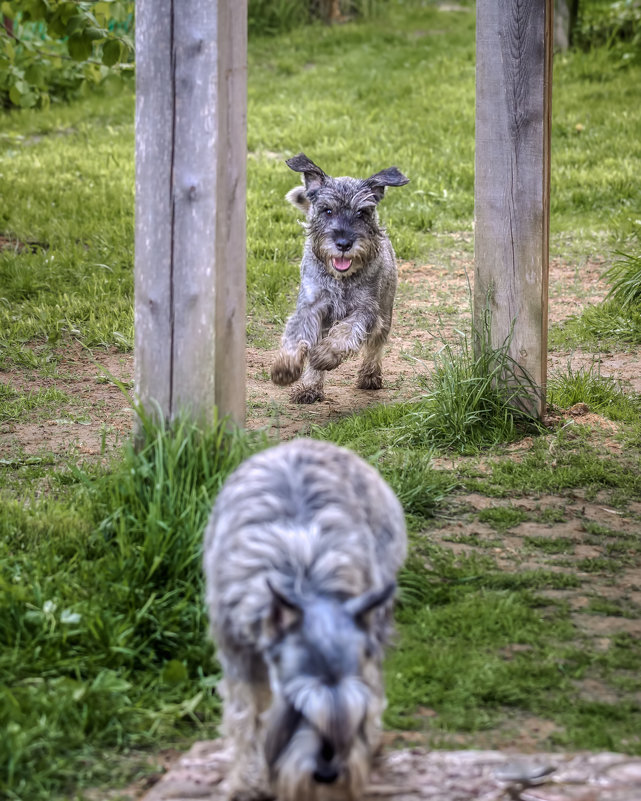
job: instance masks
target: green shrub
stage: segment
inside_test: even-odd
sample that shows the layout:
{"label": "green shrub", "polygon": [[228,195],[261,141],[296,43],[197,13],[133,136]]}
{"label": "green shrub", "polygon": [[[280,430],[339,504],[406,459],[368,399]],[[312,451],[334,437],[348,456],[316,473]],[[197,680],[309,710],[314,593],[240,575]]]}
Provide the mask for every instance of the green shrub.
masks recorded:
{"label": "green shrub", "polygon": [[587,49],[600,46],[619,47],[625,59],[641,57],[641,5],[635,0],[583,0],[579,5],[578,21],[572,40],[580,47]]}
{"label": "green shrub", "polygon": [[2,3],[0,20],[4,28],[0,41],[0,105],[27,108],[37,106],[46,107],[51,99],[68,100],[100,84],[112,92],[121,87],[123,70],[130,68],[133,57],[133,0],[87,0],[80,2],[65,0],[15,0]]}

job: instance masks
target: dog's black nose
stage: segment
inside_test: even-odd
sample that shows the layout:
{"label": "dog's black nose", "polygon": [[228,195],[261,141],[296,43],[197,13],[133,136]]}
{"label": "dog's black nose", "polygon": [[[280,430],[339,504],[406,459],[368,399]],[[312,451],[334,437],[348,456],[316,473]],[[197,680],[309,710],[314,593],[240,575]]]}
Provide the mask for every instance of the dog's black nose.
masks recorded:
{"label": "dog's black nose", "polygon": [[339,773],[337,769],[331,765],[326,763],[324,764],[318,764],[313,774],[313,778],[316,783],[327,784],[334,783],[338,778]]}
{"label": "dog's black nose", "polygon": [[335,239],[335,243],[338,249],[344,253],[350,250],[353,245],[353,240],[346,237],[338,237]]}
{"label": "dog's black nose", "polygon": [[339,773],[336,767],[335,758],[335,750],[333,745],[328,739],[323,739],[321,749],[317,757],[316,768],[313,774],[313,778],[316,783],[329,784],[333,783],[337,780]]}

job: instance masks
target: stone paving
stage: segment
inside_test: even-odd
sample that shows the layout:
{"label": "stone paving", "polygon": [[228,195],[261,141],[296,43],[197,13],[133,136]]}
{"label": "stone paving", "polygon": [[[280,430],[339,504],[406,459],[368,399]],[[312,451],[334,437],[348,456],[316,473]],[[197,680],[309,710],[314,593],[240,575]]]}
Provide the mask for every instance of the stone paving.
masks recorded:
{"label": "stone paving", "polygon": [[[364,801],[419,801],[424,798],[433,801],[641,801],[641,759],[612,753],[548,754],[515,755],[494,751],[427,751],[420,749],[387,751],[379,760]],[[197,742],[144,797],[143,801],[225,801],[225,776],[231,760],[230,752],[220,740]]]}

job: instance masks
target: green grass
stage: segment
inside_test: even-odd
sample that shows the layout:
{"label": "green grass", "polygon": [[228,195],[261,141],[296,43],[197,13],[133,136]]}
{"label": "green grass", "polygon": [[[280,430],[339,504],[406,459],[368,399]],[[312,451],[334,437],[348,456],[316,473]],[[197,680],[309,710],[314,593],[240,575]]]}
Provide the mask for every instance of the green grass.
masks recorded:
{"label": "green grass", "polygon": [[586,403],[592,411],[602,414],[612,420],[619,420],[633,424],[639,421],[641,414],[641,400],[638,395],[625,392],[620,383],[613,379],[600,375],[597,363],[574,370],[569,366],[566,372],[550,376],[548,384],[548,402],[565,410],[578,403]]}
{"label": "green grass", "polygon": [[227,432],[224,423],[203,431],[188,423],[179,423],[172,432],[146,424],[147,445],[137,454],[128,446],[121,461],[103,475],[72,468],[55,495],[25,502],[5,498],[0,506],[0,724],[6,733],[0,744],[0,762],[7,767],[0,778],[2,796],[11,799],[51,799],[88,783],[109,781],[112,768],[100,756],[104,749],[125,750],[147,746],[218,721],[219,701],[212,691],[217,673],[207,635],[203,604],[200,550],[202,532],[214,496],[224,478],[250,449],[248,438]]}
{"label": "green grass", "polygon": [[368,440],[373,448],[378,443],[397,450],[407,448],[429,453],[451,451],[462,454],[477,453],[496,444],[510,442],[541,427],[526,409],[537,396],[537,390],[529,377],[521,374],[508,353],[510,338],[497,347],[491,345],[491,320],[486,316],[483,330],[471,340],[460,334],[458,344],[445,343],[435,356],[433,370],[422,378],[426,388],[417,402],[370,409],[366,412],[325,427],[313,429],[313,434],[353,448],[365,448],[369,453]]}
{"label": "green grass", "polygon": [[604,277],[611,286],[607,297],[619,302],[624,307],[630,308],[641,307],[641,235],[637,242],[637,253],[619,253],[617,261],[605,272]]}
{"label": "green grass", "polygon": [[612,352],[620,349],[622,345],[641,345],[641,308],[622,308],[618,301],[610,300],[595,306],[588,306],[579,316],[566,320],[562,328],[556,327],[552,328],[550,336],[550,348],[558,350],[567,350],[579,348],[594,352]]}
{"label": "green grass", "polygon": [[598,305],[586,307],[581,314],[572,318],[563,325],[552,327],[550,341],[553,348],[564,349],[580,347],[597,351],[616,351],[622,344],[641,345],[641,230],[638,219],[632,222],[629,230],[620,232],[619,248],[613,254],[613,264],[603,272],[602,280],[610,285],[609,291],[604,301]]}
{"label": "green grass", "polygon": [[0,423],[12,420],[18,420],[27,412],[37,409],[43,412],[50,412],[58,405],[69,401],[69,397],[64,393],[54,388],[43,389],[24,393],[15,391],[11,386],[0,382]]}
{"label": "green grass", "polygon": [[[303,240],[296,213],[283,196],[300,178],[285,167],[284,159],[302,149],[330,173],[365,175],[395,163],[412,179],[408,186],[388,193],[380,208],[400,258],[426,261],[444,234],[471,229],[473,214],[474,81],[474,6],[458,12],[443,11],[435,4],[393,3],[372,19],[331,27],[318,24],[275,37],[256,37],[250,42],[248,140],[248,279],[250,312],[280,323],[292,307]],[[114,97],[91,97],[70,106],[5,114],[0,119],[0,176],[11,203],[1,213],[0,232],[33,245],[26,250],[0,253],[0,347],[13,347],[17,341],[63,342],[72,336],[91,348],[106,344],[131,350],[133,339],[133,98],[125,94]],[[636,85],[641,81],[641,64],[622,64],[604,47],[588,53],[571,52],[558,57],[555,64],[552,173],[552,225],[554,248],[579,258],[612,244],[613,234],[629,228],[641,203],[641,189],[636,178],[641,170],[641,107],[632,102]]]}
{"label": "green grass", "polygon": [[438,566],[438,560],[431,570],[422,569],[421,592],[412,591],[422,568],[412,563],[410,577],[401,575],[401,602],[398,614],[399,641],[386,661],[386,684],[389,701],[386,723],[393,728],[428,731],[432,742],[451,743],[454,735],[480,733],[513,716],[536,716],[553,721],[558,729],[551,742],[558,746],[604,748],[623,751],[639,749],[638,724],[641,708],[622,694],[620,703],[587,701],[579,697],[577,682],[586,677],[613,682],[612,674],[621,675],[641,653],[638,641],[617,636],[607,658],[593,651],[588,640],[577,636],[565,606],[552,607],[537,599],[536,590],[577,586],[570,574],[563,583],[558,574],[539,571],[528,581],[524,573],[514,574],[512,582],[505,582],[506,574],[495,574],[498,581],[493,583],[491,570],[474,562]]}
{"label": "green grass", "polygon": [[[219,484],[245,454],[264,443],[225,433],[220,425],[203,432],[181,422],[174,431],[147,428],[147,448],[137,454],[127,446],[120,458],[100,468],[61,463],[48,453],[0,459],[0,653],[1,795],[10,799],[75,799],[87,786],[120,784],[147,768],[145,752],[214,733],[220,704],[212,689],[217,673],[205,632],[199,560],[201,531]],[[511,501],[477,515],[499,533],[531,521],[551,527],[571,519],[562,502],[575,491],[625,511],[641,498],[639,436],[630,437],[622,455],[607,452],[576,426],[541,436],[522,412],[512,384],[496,380],[512,368],[504,354],[463,340],[440,351],[420,403],[375,408],[312,433],[355,449],[380,470],[400,497],[408,517],[412,553],[399,578],[398,643],[387,661],[388,726],[425,728],[419,707],[434,709],[434,738],[482,731],[515,715],[538,715],[559,724],[554,745],[569,748],[612,748],[640,754],[638,706],[628,698],[641,655],[638,640],[618,634],[603,653],[574,629],[567,606],[538,594],[543,591],[580,591],[582,579],[552,567],[499,571],[488,547],[482,556],[457,557],[433,542],[458,492],[477,492]],[[282,162],[301,149],[332,174],[367,174],[396,163],[412,180],[408,187],[389,191],[380,209],[400,258],[427,262],[452,247],[450,234],[473,228],[474,16],[472,4],[457,13],[410,1],[391,2],[380,18],[332,27],[316,25],[271,38],[254,38],[250,44],[248,199],[248,287],[252,342],[263,345],[274,338],[266,324],[281,321],[293,306],[302,241],[297,215],[283,197],[299,179]],[[0,253],[0,371],[23,371],[32,380],[52,375],[70,342],[131,350],[133,337],[133,97],[122,96],[0,116],[0,178],[10,203],[0,213],[0,232],[15,244]],[[635,101],[641,66],[600,48],[557,56],[554,74],[552,247],[576,260],[633,242],[635,210],[641,207],[641,106]],[[635,433],[640,401],[592,368],[559,375],[550,384],[550,398],[558,407],[583,402]],[[583,566],[601,580],[638,558],[638,540],[584,520],[585,534],[605,551]],[[0,387],[0,419],[9,424],[49,412],[68,398],[44,388],[20,393],[3,381]],[[592,311],[603,327],[590,341],[617,347],[636,336],[636,311],[611,304]],[[593,677],[621,690],[616,705],[580,698],[575,681]],[[521,513],[513,498],[557,493],[559,507]],[[527,552],[563,556],[564,538],[528,538]],[[536,436],[532,450],[510,459],[501,448],[527,431]],[[434,467],[444,453],[460,466]]]}
{"label": "green grass", "polygon": [[589,442],[587,432],[576,433],[562,429],[556,433],[551,443],[548,439],[535,440],[533,448],[518,461],[508,458],[501,458],[491,463],[489,475],[476,473],[472,466],[468,470],[470,477],[463,482],[469,490],[480,491],[491,496],[503,497],[518,492],[535,494],[581,488],[586,491],[586,497],[591,498],[601,489],[613,492],[611,502],[615,505],[621,504],[620,491],[637,498],[641,493],[641,456],[637,449],[632,449],[626,458],[619,458],[606,452],[600,447]]}
{"label": "green grass", "polygon": [[480,521],[488,524],[498,532],[505,532],[517,525],[528,518],[527,514],[524,510],[509,506],[507,507],[492,507],[479,511],[478,518]]}

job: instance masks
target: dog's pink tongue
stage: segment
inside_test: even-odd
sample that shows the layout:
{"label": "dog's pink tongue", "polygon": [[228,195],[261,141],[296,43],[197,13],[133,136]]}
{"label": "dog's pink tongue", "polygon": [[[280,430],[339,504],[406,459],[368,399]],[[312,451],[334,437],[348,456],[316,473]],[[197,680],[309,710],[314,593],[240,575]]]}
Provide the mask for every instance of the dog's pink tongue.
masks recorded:
{"label": "dog's pink tongue", "polygon": [[351,265],[351,259],[344,257],[333,257],[332,262],[333,260],[333,266],[339,271],[344,271],[348,270]]}

